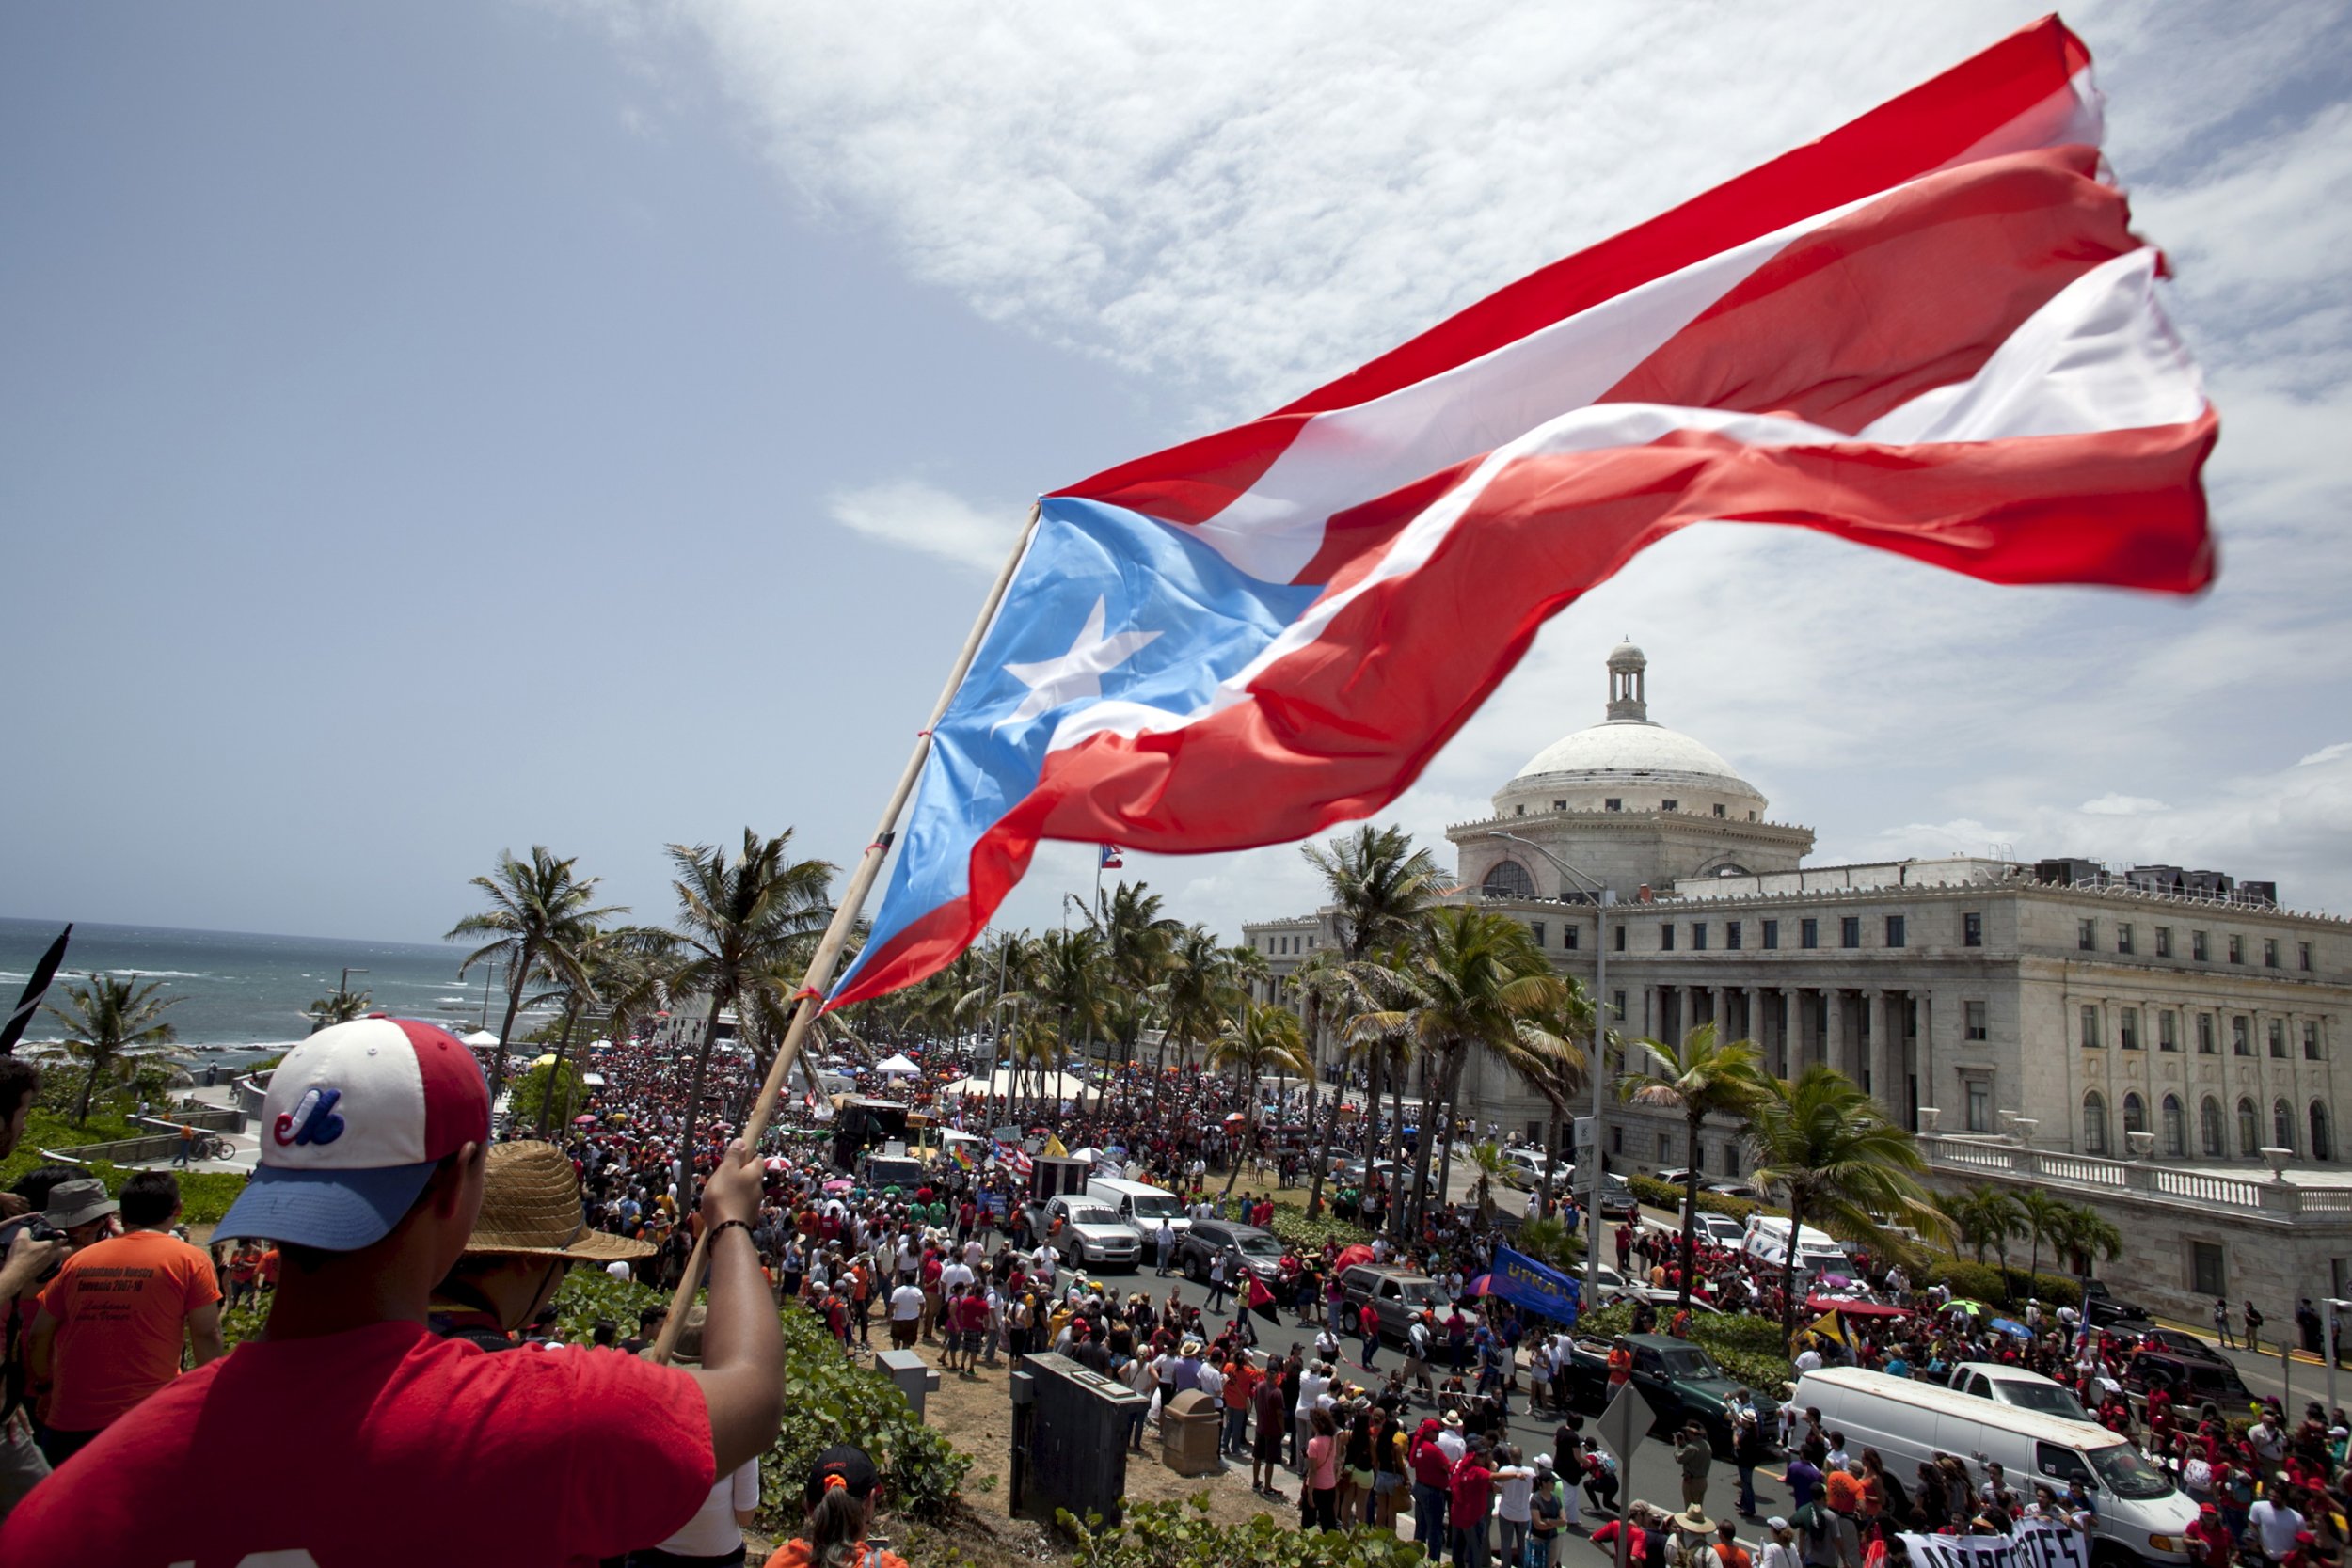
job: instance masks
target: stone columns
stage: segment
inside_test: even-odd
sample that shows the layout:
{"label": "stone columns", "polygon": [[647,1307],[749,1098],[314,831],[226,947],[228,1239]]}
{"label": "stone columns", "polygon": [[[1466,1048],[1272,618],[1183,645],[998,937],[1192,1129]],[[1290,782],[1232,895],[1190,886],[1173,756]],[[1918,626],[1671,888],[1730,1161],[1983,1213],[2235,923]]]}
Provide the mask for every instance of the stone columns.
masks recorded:
{"label": "stone columns", "polygon": [[1772,1059],[1766,1037],[1767,1033],[1760,1005],[1762,992],[1759,987],[1750,985],[1742,989],[1743,1034],[1756,1043],[1761,1060],[1768,1069]]}
{"label": "stone columns", "polygon": [[1901,1020],[1902,993],[1891,990],[1865,992],[1866,1005],[1873,1007],[1876,1013],[1869,1043],[1869,1084],[1872,1094],[1891,1116],[1899,1117],[1904,1100],[1899,1082],[1901,1063]]}
{"label": "stone columns", "polygon": [[1820,992],[1823,1027],[1822,1060],[1841,1071],[1851,1070],[1846,1055],[1842,992],[1836,989],[1824,987]]}

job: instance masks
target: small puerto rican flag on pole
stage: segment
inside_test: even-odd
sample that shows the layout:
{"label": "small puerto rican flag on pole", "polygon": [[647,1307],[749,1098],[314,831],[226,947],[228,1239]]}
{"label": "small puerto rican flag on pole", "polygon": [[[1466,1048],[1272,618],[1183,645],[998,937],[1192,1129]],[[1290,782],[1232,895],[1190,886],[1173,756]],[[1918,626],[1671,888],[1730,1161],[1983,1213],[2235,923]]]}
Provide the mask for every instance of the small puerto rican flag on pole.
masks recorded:
{"label": "small puerto rican flag on pole", "polygon": [[1120,869],[1123,868],[1123,857],[1121,848],[1118,845],[1104,844],[1099,847],[1098,870]]}

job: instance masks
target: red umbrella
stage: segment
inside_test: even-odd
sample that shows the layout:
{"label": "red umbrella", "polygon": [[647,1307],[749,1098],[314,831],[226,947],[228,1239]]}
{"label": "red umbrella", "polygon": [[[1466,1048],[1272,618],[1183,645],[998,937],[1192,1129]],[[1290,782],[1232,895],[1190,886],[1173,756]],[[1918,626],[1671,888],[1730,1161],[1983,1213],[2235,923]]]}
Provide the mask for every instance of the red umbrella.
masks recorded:
{"label": "red umbrella", "polygon": [[593,1114],[584,1114],[573,1118],[573,1125],[579,1126],[594,1124],[598,1118]]}
{"label": "red umbrella", "polygon": [[1374,1249],[1366,1243],[1354,1243],[1342,1250],[1335,1259],[1335,1267],[1343,1268],[1370,1264],[1375,1260]]}

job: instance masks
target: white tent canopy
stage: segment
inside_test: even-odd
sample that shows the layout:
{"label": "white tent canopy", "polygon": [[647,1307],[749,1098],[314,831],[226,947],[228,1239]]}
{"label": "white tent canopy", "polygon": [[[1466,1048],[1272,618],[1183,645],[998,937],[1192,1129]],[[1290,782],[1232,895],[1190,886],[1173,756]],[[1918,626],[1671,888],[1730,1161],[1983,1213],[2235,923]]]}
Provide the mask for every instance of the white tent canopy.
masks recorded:
{"label": "white tent canopy", "polygon": [[[1034,1097],[1038,1091],[1038,1075],[1025,1071],[1017,1074],[1009,1070],[998,1070],[984,1077],[968,1077],[947,1085],[942,1092],[949,1096],[982,1095]],[[1049,1072],[1044,1075],[1044,1093],[1048,1098],[1074,1100],[1089,1088],[1084,1081],[1072,1074]]]}
{"label": "white tent canopy", "polygon": [[918,1075],[922,1070],[918,1065],[903,1054],[894,1054],[878,1064],[876,1069],[887,1075],[898,1076]]}
{"label": "white tent canopy", "polygon": [[461,1042],[469,1046],[497,1046],[502,1043],[498,1034],[483,1029],[463,1037]]}

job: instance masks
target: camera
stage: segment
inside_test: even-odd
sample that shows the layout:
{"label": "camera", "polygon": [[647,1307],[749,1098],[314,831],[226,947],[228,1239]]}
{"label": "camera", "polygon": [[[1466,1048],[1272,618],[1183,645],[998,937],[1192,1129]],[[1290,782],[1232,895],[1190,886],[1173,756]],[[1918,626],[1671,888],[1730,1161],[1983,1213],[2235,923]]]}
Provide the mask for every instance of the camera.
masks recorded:
{"label": "camera", "polygon": [[[48,1222],[43,1213],[34,1212],[0,1223],[0,1258],[4,1258],[8,1250],[12,1247],[18,1233],[28,1229],[35,1241],[41,1242],[65,1241],[66,1233]],[[62,1266],[62,1258],[52,1262],[36,1282],[45,1284],[56,1276]]]}

